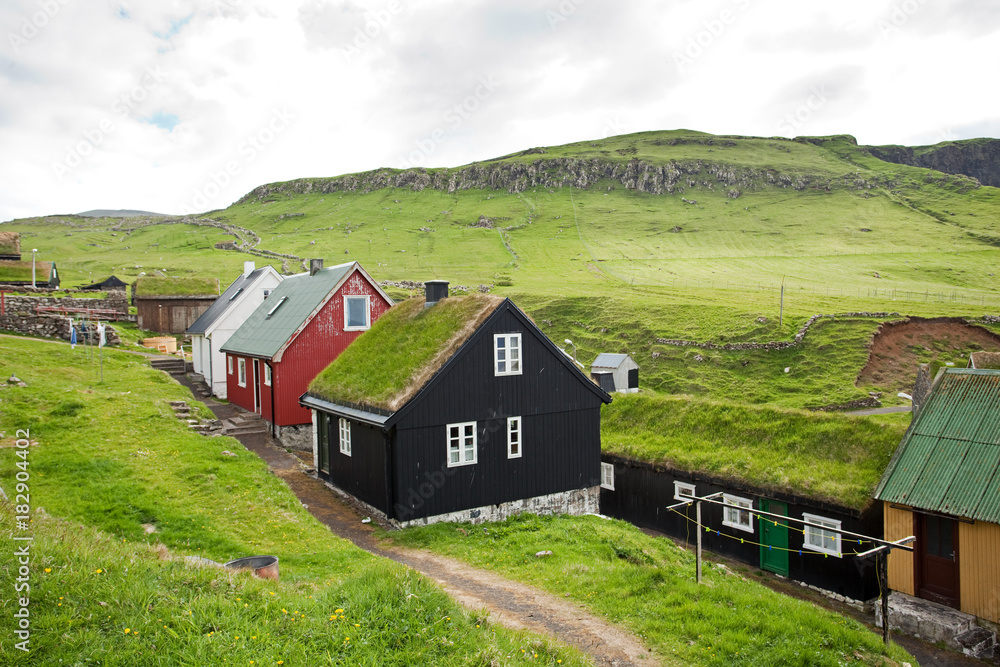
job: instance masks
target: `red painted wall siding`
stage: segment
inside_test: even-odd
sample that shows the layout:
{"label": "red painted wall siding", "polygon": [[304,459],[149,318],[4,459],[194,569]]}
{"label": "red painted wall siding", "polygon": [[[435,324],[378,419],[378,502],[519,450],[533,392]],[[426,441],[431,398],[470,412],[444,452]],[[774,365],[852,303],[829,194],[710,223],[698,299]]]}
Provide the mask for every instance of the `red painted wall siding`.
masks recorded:
{"label": "red painted wall siding", "polygon": [[[254,411],[254,384],[253,359],[248,357],[241,357],[238,355],[230,355],[233,359],[233,375],[227,374],[227,399],[232,403],[252,412]],[[243,358],[246,364],[246,373],[247,377],[246,387],[239,386],[238,381],[238,359]]]}
{"label": "red painted wall siding", "polygon": [[[310,411],[298,405],[298,399],[307,389],[309,383],[355,339],[364,331],[344,331],[344,295],[368,295],[370,299],[370,322],[373,323],[389,308],[389,304],[363,275],[355,271],[313,319],[308,323],[285,351],[280,362],[274,364],[275,416],[274,423],[281,426],[312,423]],[[252,407],[253,397],[251,392],[250,401]]]}

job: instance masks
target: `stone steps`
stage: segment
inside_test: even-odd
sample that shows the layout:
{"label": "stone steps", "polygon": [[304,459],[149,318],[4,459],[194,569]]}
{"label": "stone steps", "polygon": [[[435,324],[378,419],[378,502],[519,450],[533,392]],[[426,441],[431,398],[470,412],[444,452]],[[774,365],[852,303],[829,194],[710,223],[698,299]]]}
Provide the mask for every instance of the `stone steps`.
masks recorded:
{"label": "stone steps", "polygon": [[183,359],[177,358],[155,358],[150,360],[150,365],[155,369],[164,371],[173,374],[184,374],[186,370],[186,363]]}
{"label": "stone steps", "polygon": [[254,413],[241,413],[233,417],[224,421],[224,434],[232,436],[258,434],[265,434],[269,432],[269,428],[266,422],[258,415]]}
{"label": "stone steps", "polygon": [[[952,648],[974,657],[992,657],[995,650],[996,641],[994,633],[978,625],[974,616],[946,606],[893,591],[888,599],[890,629],[896,629],[929,642],[941,642]],[[881,605],[876,603],[875,607],[877,627],[882,627]]]}

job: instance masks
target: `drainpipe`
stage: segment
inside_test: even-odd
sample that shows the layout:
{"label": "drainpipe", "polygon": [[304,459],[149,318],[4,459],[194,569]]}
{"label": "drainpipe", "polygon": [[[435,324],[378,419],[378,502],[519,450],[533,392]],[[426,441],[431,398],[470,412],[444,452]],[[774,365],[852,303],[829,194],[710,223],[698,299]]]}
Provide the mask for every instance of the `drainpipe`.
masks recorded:
{"label": "drainpipe", "polygon": [[276,376],[275,375],[273,366],[269,364],[271,379],[270,387],[272,419],[272,425],[271,432],[272,438],[277,438],[276,433],[276,406],[274,397],[275,393]]}

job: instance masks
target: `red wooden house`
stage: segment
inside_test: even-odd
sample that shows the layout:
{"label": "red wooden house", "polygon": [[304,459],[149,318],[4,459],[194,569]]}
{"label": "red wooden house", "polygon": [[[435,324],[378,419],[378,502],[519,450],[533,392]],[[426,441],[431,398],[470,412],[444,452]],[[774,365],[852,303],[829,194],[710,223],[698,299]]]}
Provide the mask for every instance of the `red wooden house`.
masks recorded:
{"label": "red wooden house", "polygon": [[226,355],[227,396],[229,401],[247,410],[260,414],[272,427],[272,435],[281,438],[286,445],[312,448],[311,411],[300,406],[298,399],[306,391],[311,380],[394,303],[356,261],[323,269],[321,260],[313,259],[309,272],[286,277],[221,348]]}

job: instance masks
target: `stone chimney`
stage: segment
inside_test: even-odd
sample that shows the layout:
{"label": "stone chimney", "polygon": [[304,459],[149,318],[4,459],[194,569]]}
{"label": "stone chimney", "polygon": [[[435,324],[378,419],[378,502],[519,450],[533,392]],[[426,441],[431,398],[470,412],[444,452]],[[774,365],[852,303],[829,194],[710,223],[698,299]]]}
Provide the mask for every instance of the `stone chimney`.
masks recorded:
{"label": "stone chimney", "polygon": [[425,282],[425,292],[426,298],[425,307],[430,307],[434,305],[439,301],[447,297],[448,293],[449,282],[444,280],[432,280]]}
{"label": "stone chimney", "polygon": [[317,272],[323,268],[324,259],[310,259],[310,268],[309,272],[310,276],[314,276]]}
{"label": "stone chimney", "polygon": [[245,261],[244,264],[243,276],[245,277],[250,275],[255,269],[255,261]]}

